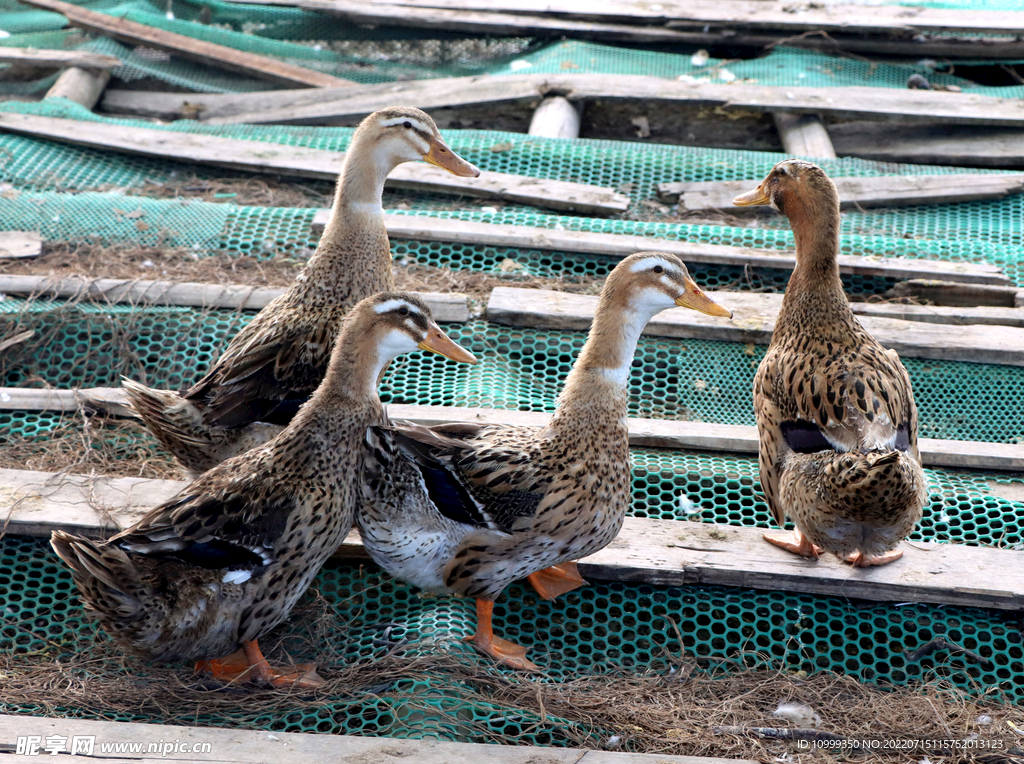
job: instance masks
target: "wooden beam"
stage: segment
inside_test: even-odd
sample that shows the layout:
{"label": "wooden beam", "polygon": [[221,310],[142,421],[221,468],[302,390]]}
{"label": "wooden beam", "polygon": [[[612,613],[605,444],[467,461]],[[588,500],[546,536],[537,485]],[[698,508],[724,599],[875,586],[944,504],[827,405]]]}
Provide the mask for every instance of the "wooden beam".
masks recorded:
{"label": "wooden beam", "polygon": [[[0,130],[92,147],[251,172],[335,180],[342,166],[344,153],[261,142],[146,128],[9,113],[0,115]],[[428,163],[402,163],[387,178],[387,186],[496,199],[588,214],[604,215],[623,212],[628,208],[630,198],[611,189],[579,183],[540,179],[486,171],[476,178],[460,178]]]}
{"label": "wooden beam", "polygon": [[[840,195],[841,206],[846,209],[860,207],[883,207],[962,202],[996,199],[1024,191],[1024,173],[1001,174],[991,173],[971,174],[921,175],[900,175],[873,177],[833,177]],[[753,210],[763,213],[770,211],[771,207],[737,207],[731,203],[736,196],[753,188],[760,182],[761,178],[752,180],[668,183],[657,184],[657,192],[660,200],[667,203],[678,202],[684,211],[717,209],[739,214]]]}
{"label": "wooden beam", "polygon": [[829,125],[829,133],[838,156],[851,156],[882,161],[973,167],[1024,168],[1024,153],[1019,149],[1024,143],[1024,128],[973,127],[953,125],[901,125],[882,122],[856,121]]}
{"label": "wooden beam", "polygon": [[9,259],[35,257],[41,255],[44,238],[35,232],[21,231],[1,231],[0,236],[0,259]]}
{"label": "wooden beam", "polygon": [[23,0],[26,4],[64,14],[72,25],[134,45],[142,45],[164,51],[211,66],[241,73],[280,84],[320,88],[330,87],[335,88],[355,85],[350,81],[266,57],[155,28],[106,14],[88,10],[62,0]]}
{"label": "wooden beam", "polygon": [[[755,426],[733,425],[653,419],[629,418],[629,439],[631,447],[690,449],[719,452],[757,454],[758,438]],[[921,438],[919,444],[924,464],[929,467],[961,468],[1024,472],[1024,444],[1008,444]],[[131,416],[120,388],[92,388],[77,390],[44,390],[0,387],[0,410],[77,411],[85,398],[102,403],[116,415]],[[489,423],[544,427],[550,419],[550,414],[475,408],[389,404],[387,410],[392,419],[412,421],[427,426],[457,422]]]}
{"label": "wooden beam", "polygon": [[798,115],[783,113],[775,113],[773,117],[786,153],[798,156],[817,158],[836,158],[836,154],[823,121],[818,114],[806,114]]}
{"label": "wooden beam", "polygon": [[166,115],[186,102],[202,106],[197,118],[211,124],[295,124],[326,125],[351,124],[382,107],[400,102],[415,103],[424,110],[538,102],[549,95],[561,95],[571,101],[604,100],[642,101],[646,103],[685,102],[733,111],[803,113],[821,113],[831,118],[868,119],[950,124],[1024,126],[1024,102],[1017,99],[963,93],[854,86],[841,88],[773,87],[754,84],[688,82],[641,75],[570,74],[519,74],[500,76],[483,75],[439,80],[424,80],[326,90],[317,93],[290,91],[221,95],[153,94],[130,96],[123,92],[102,103],[105,110],[142,116]]}
{"label": "wooden beam", "polygon": [[70,67],[62,72],[54,84],[45,95],[45,99],[62,97],[79,104],[90,110],[95,106],[111,77],[111,69],[94,70],[77,67]]}
{"label": "wooden beam", "polygon": [[[964,325],[953,332],[940,325],[863,315],[859,318],[863,326],[885,347],[895,349],[901,356],[954,361],[1022,366],[1024,362],[1024,329],[1015,327]],[[647,326],[644,333],[656,336],[763,344],[768,345],[782,301],[782,294],[712,293],[711,297],[733,310],[733,318],[729,320],[707,316],[685,308],[676,308],[659,313]],[[598,301],[597,297],[553,291],[497,287],[492,292],[486,309],[489,322],[520,327],[583,331],[589,328]]]}
{"label": "wooden beam", "polygon": [[581,116],[576,106],[560,95],[547,98],[538,106],[533,115],[528,131],[529,135],[553,138],[565,138],[574,139],[579,137]]}
{"label": "wooden beam", "polygon": [[27,67],[50,68],[61,68],[69,66],[80,67],[90,69],[111,69],[121,65],[121,61],[113,56],[86,51],[68,50],[55,50],[31,48],[18,48],[2,47],[0,51],[0,63]]}
{"label": "wooden beam", "polygon": [[[92,737],[96,745],[86,760],[92,764],[125,764],[126,756],[112,754],[109,758],[100,751],[100,744],[135,746],[141,741],[144,749],[152,742],[158,750],[130,754],[129,761],[158,761],[170,764],[302,764],[309,762],[326,762],[374,764],[401,761],[417,764],[477,764],[483,760],[493,764],[757,764],[749,760],[617,752],[518,745],[498,745],[326,734],[293,733],[274,731],[165,725],[14,715],[0,717],[0,739],[11,742],[11,752],[18,737],[37,736],[43,741],[53,735],[60,735],[69,743],[76,737]],[[187,750],[188,754],[176,753],[174,746],[178,741]],[[420,710],[416,712],[422,719],[431,712]]]}
{"label": "wooden beam", "polygon": [[[104,303],[126,303],[136,305],[165,305],[244,310],[260,310],[286,291],[284,288],[185,282],[129,280],[123,279],[97,279],[73,276],[56,279],[50,277],[0,274],[0,293],[28,297],[39,296],[89,300]],[[470,318],[468,296],[460,293],[416,293],[426,302],[436,320],[440,322],[467,322]]]}
{"label": "wooden beam", "polygon": [[[625,257],[635,252],[654,249],[675,254],[688,263],[709,263],[791,270],[794,264],[793,254],[767,250],[652,238],[647,236],[582,232],[394,214],[385,214],[386,224],[391,240],[440,241],[529,249],[554,250]],[[902,258],[880,258],[839,255],[840,272],[845,273],[901,279],[920,278],[954,279],[970,283],[1005,285],[1011,281],[994,265]],[[330,210],[319,210],[313,220],[313,232],[322,231],[330,216]]]}
{"label": "wooden beam", "polygon": [[[763,542],[760,529],[712,523],[626,518],[622,531],[607,548],[581,561],[582,574],[592,578],[658,585],[715,585],[802,592],[881,601],[908,601],[1011,610],[1024,610],[1024,552],[953,544],[922,543],[904,544],[904,557],[894,564],[858,571],[827,554],[815,563]],[[188,484],[184,482],[130,478],[111,478],[0,469],[0,516],[5,517],[6,533],[47,537],[54,529],[97,537],[131,526],[151,507],[168,500]],[[366,559],[358,533],[353,530],[335,555],[346,558]]]}
{"label": "wooden beam", "polygon": [[897,283],[887,292],[885,296],[909,298],[926,301],[934,305],[958,307],[971,306],[981,306],[998,307],[1014,309],[1018,298],[1024,291],[1013,287],[972,284],[949,281],[916,279]]}

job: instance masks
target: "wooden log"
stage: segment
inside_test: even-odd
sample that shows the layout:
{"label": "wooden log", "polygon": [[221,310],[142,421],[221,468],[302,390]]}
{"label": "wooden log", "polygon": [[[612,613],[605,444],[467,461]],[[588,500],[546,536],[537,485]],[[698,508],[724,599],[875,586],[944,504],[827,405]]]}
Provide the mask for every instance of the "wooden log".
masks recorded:
{"label": "wooden log", "polygon": [[110,69],[93,70],[77,67],[70,67],[62,72],[54,84],[45,95],[46,99],[61,97],[65,98],[81,105],[91,110],[98,101],[111,76]]}
{"label": "wooden log", "polygon": [[[904,544],[904,557],[894,564],[858,571],[827,554],[816,562],[793,555],[763,541],[760,529],[712,523],[626,518],[622,531],[608,547],[581,561],[581,572],[590,578],[662,585],[714,585],[801,592],[884,601],[908,601],[1011,610],[1024,610],[1024,552],[953,544],[924,543]],[[188,484],[184,482],[133,478],[111,478],[0,469],[0,513],[6,520],[6,533],[45,537],[56,529],[99,538],[136,523],[147,510],[171,498]],[[335,556],[362,560],[366,558],[358,533],[353,529]]]}
{"label": "wooden log", "polygon": [[927,301],[935,305],[956,307],[971,306],[985,306],[1014,308],[1021,291],[1015,287],[984,285],[948,281],[915,279],[896,283],[885,295],[889,297],[910,298]]}
{"label": "wooden log", "polygon": [[884,122],[856,121],[829,125],[829,132],[838,156],[853,156],[872,160],[968,167],[1024,168],[1024,153],[1019,149],[1024,143],[1024,130],[1017,128],[974,127],[955,125],[901,125]]}
{"label": "wooden log", "polygon": [[[1000,198],[1024,191],[1024,173],[996,174],[978,174],[932,175],[900,175],[863,178],[853,177],[834,177],[842,208],[861,207],[883,207],[975,201]],[[668,203],[678,202],[683,210],[728,210],[733,214],[741,214],[745,211],[758,210],[763,214],[771,212],[771,207],[737,207],[731,203],[736,196],[752,189],[760,182],[760,178],[752,180],[669,183],[657,184],[659,200]]]}
{"label": "wooden log", "polygon": [[322,88],[326,87],[337,88],[354,85],[351,81],[273,59],[200,40],[86,9],[62,0],[24,0],[26,4],[64,14],[73,25],[134,45],[142,45],[164,51],[211,66],[241,73],[254,77],[286,85]]}
{"label": "wooden log", "polygon": [[35,257],[41,255],[42,251],[43,238],[38,233],[25,231],[0,231],[0,259],[9,259]]}
{"label": "wooden log", "polygon": [[[345,735],[293,733],[274,731],[161,725],[17,715],[0,717],[0,738],[12,742],[23,736],[38,736],[41,742],[54,735],[62,736],[68,745],[77,737],[91,737],[96,745],[86,759],[91,764],[125,764],[125,755],[101,753],[100,745],[110,745],[131,752],[130,761],[160,761],[169,764],[304,764],[310,762],[335,762],[349,764],[382,764],[399,761],[421,764],[477,764],[482,760],[495,764],[668,764],[757,764],[749,760],[652,754],[642,754],[522,745],[497,745]],[[432,714],[428,709],[416,709],[421,722]],[[140,740],[143,751],[135,752]],[[151,742],[156,747],[145,751]],[[175,750],[191,751],[184,754]]]}
{"label": "wooden log", "polygon": [[1,47],[0,52],[0,63],[26,67],[51,68],[76,67],[91,69],[111,69],[121,65],[121,61],[113,56],[86,51],[68,50],[52,50],[46,49]]}
{"label": "wooden log", "polygon": [[[1024,329],[1014,327],[965,325],[953,332],[940,325],[863,315],[860,323],[885,347],[895,349],[901,356],[955,361],[1024,366]],[[781,306],[782,294],[711,293],[711,297],[733,310],[732,320],[707,316],[688,309],[676,308],[659,313],[646,327],[645,333],[654,336],[764,344],[768,345]],[[486,309],[489,322],[520,327],[582,331],[589,328],[599,298],[590,296],[550,291],[497,287],[492,292]]]}
{"label": "wooden log", "polygon": [[[284,288],[185,282],[128,280],[69,277],[54,279],[50,277],[0,274],[0,293],[27,297],[40,296],[87,300],[104,303],[126,303],[136,305],[165,305],[244,310],[261,310],[277,297],[286,292]],[[468,296],[460,293],[416,293],[426,302],[437,322],[467,322],[470,318]]]}
{"label": "wooden log", "polygon": [[[686,449],[734,453],[756,454],[758,450],[757,427],[654,419],[629,418],[628,422],[630,447]],[[925,466],[1024,472],[1024,444],[1008,444],[923,438],[918,441]],[[121,388],[90,388],[78,390],[43,390],[0,387],[0,410],[76,411],[82,407],[84,399],[98,402],[115,415],[132,417]],[[544,427],[550,419],[550,414],[475,408],[389,404],[386,409],[393,420],[406,420],[427,426],[457,422]]]}
{"label": "wooden log", "polygon": [[818,114],[807,114],[797,115],[777,112],[773,117],[786,153],[802,157],[823,158],[836,158],[836,154],[823,121]]}
{"label": "wooden log", "polygon": [[221,95],[152,94],[131,96],[123,92],[102,104],[106,110],[145,116],[166,115],[180,108],[183,100],[203,106],[197,117],[211,124],[299,124],[322,125],[351,124],[378,109],[399,102],[415,103],[424,110],[538,102],[548,95],[561,95],[571,101],[606,100],[643,101],[648,104],[663,102],[685,102],[732,111],[802,113],[819,113],[834,118],[869,119],[948,124],[1024,126],[1024,102],[1017,99],[963,93],[854,86],[841,88],[773,87],[754,84],[688,82],[641,75],[568,74],[518,75],[496,76],[485,75],[437,80],[423,80],[311,92],[291,91]]}
{"label": "wooden log", "polygon": [[[654,249],[675,254],[688,263],[709,263],[791,270],[794,263],[793,254],[748,248],[658,239],[645,236],[582,232],[394,214],[385,214],[385,221],[392,240],[439,241],[528,249],[553,250],[624,257],[638,251]],[[840,272],[891,278],[954,278],[962,282],[1003,285],[1011,283],[994,265],[902,258],[881,258],[839,255]],[[322,231],[330,216],[330,210],[319,210],[311,225],[316,233]]]}
{"label": "wooden log", "polygon": [[533,115],[528,131],[529,135],[553,138],[565,138],[574,139],[579,137],[581,116],[576,106],[560,95],[547,98],[538,106]]}
{"label": "wooden log", "polygon": [[[79,145],[252,172],[335,180],[341,168],[345,153],[269,143],[146,128],[6,113],[0,115],[0,129]],[[610,214],[626,211],[630,198],[607,188],[577,183],[540,179],[495,172],[482,172],[478,178],[460,178],[427,163],[400,164],[388,177],[387,186],[496,199],[588,214]]]}

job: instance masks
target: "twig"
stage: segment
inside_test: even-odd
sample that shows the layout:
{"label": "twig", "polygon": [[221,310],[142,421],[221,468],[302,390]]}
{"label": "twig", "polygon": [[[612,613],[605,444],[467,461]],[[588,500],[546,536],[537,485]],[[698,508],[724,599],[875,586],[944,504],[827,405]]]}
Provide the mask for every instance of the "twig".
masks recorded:
{"label": "twig", "polygon": [[746,727],[742,726],[716,726],[711,729],[716,734],[753,735],[765,739],[788,740],[835,741],[845,741],[850,739],[842,735],[813,729],[799,728]]}
{"label": "twig", "polygon": [[990,668],[994,666],[993,662],[974,652],[955,644],[951,643],[940,637],[938,637],[915,650],[903,652],[903,655],[908,662],[917,662],[926,655],[939,650],[947,650],[953,653],[960,653],[976,661],[985,667]]}

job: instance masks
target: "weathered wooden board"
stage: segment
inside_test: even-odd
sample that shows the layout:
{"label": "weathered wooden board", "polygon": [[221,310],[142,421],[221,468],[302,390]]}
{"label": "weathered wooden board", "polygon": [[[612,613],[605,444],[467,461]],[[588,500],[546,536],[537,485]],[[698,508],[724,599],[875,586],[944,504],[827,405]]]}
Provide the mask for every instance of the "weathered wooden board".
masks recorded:
{"label": "weathered wooden board", "polygon": [[[883,346],[894,349],[903,356],[944,360],[1024,366],[1024,329],[1004,326],[964,325],[953,332],[941,325],[862,315],[860,322]],[[769,344],[783,296],[772,294],[727,293],[708,293],[734,312],[732,320],[707,316],[688,309],[676,308],[659,313],[647,326],[645,333],[657,336]],[[499,287],[492,290],[487,309],[488,321],[500,324],[562,330],[586,330],[590,324],[599,298],[590,296],[550,291]]]}
{"label": "weathered wooden board", "polygon": [[774,120],[786,153],[797,156],[820,158],[836,158],[836,154],[823,121],[819,115],[813,114],[796,115],[779,112],[774,115]]}
{"label": "weathered wooden board", "polygon": [[[69,277],[55,279],[43,276],[33,276],[0,274],[0,294],[81,299],[106,303],[119,303],[259,310],[285,292],[285,288],[203,283]],[[459,293],[417,293],[427,304],[436,320],[440,322],[464,322],[470,319],[467,295]]]}
{"label": "weathered wooden board", "polygon": [[1024,100],[975,94],[856,86],[840,88],[772,87],[753,84],[687,82],[642,75],[563,74],[525,75],[485,76],[424,80],[308,92],[284,91],[230,95],[153,94],[130,96],[123,92],[102,102],[105,110],[149,116],[180,112],[183,100],[199,106],[198,119],[214,124],[349,124],[378,109],[396,103],[415,103],[424,110],[517,103],[538,103],[548,95],[563,95],[571,101],[602,100],[643,101],[649,105],[659,102],[687,102],[732,110],[762,112],[820,113],[831,118],[892,120],[958,124],[1024,126]]}
{"label": "weathered wooden board", "polygon": [[[641,754],[521,745],[496,745],[325,734],[311,734],[148,724],[41,717],[1,715],[0,720],[0,739],[12,745],[21,737],[32,735],[45,739],[54,735],[62,736],[68,744],[76,737],[94,737],[94,747],[90,755],[81,757],[92,764],[123,764],[127,761],[161,761],[170,764],[307,764],[311,762],[331,762],[335,764],[390,764],[401,760],[416,764],[478,764],[483,761],[499,764],[757,764],[749,760],[650,754]],[[156,747],[153,751],[125,749],[107,756],[100,746],[136,746],[141,744],[144,750],[152,743]],[[430,712],[417,711],[422,717]],[[175,751],[187,750],[192,752],[185,754]]]}
{"label": "weathered wooden board", "polygon": [[954,281],[916,279],[897,283],[884,294],[888,297],[910,298],[926,301],[933,305],[958,307],[969,306],[981,306],[1014,308],[1018,298],[1024,291],[1011,286],[1002,286],[973,284]]}
{"label": "weathered wooden board", "polygon": [[[871,177],[834,177],[842,208],[904,206],[911,205],[952,203],[996,199],[1024,191],[1024,173],[984,174],[902,175]],[[679,202],[681,209],[689,211],[712,209],[728,210],[733,214],[772,212],[770,207],[736,207],[731,201],[738,195],[754,188],[762,179],[724,181],[660,183],[657,188],[659,199],[669,203]]]}
{"label": "weathered wooden board", "polygon": [[65,98],[81,105],[90,110],[96,105],[111,77],[111,69],[101,69],[97,70],[78,67],[71,67],[64,70],[50,89],[46,93],[45,98]]}
{"label": "weathered wooden board", "polygon": [[41,255],[44,238],[36,232],[18,231],[0,231],[0,259],[8,259],[34,257]]}
{"label": "weathered wooden board", "polygon": [[[554,250],[625,257],[637,251],[656,250],[675,254],[688,263],[713,263],[790,270],[794,264],[793,254],[758,249],[660,239],[637,235],[610,234],[550,229],[395,214],[385,214],[386,223],[391,240],[439,241],[530,249]],[[898,258],[879,258],[839,255],[840,272],[903,279],[921,278],[954,279],[967,283],[1006,285],[1011,281],[994,265]],[[313,231],[322,231],[330,217],[330,210],[321,210],[313,217]]]}
{"label": "weathered wooden board", "polygon": [[647,23],[670,22],[699,26],[788,31],[824,30],[831,32],[879,32],[887,35],[898,32],[964,32],[974,34],[1013,35],[1024,34],[1024,12],[975,10],[968,13],[958,10],[909,6],[850,3],[821,6],[809,4],[796,9],[784,0],[695,0],[649,3],[626,0],[609,0],[584,6],[570,0],[389,0],[391,5],[499,12],[559,14],[574,18],[591,18],[603,21],[617,20]]}
{"label": "weathered wooden board", "polygon": [[[11,113],[0,114],[0,130],[92,147],[253,172],[335,180],[341,168],[345,153],[271,143],[140,127],[115,125]],[[609,188],[493,172],[482,172],[478,178],[462,178],[425,162],[400,164],[388,177],[387,186],[496,199],[589,214],[610,214],[626,211],[630,198]]]}
{"label": "weathered wooden board", "polygon": [[[907,543],[903,559],[890,565],[858,571],[826,554],[817,562],[801,558],[763,542],[760,529],[680,521],[627,518],[620,534],[610,546],[580,563],[583,574],[593,578],[665,585],[719,585],[802,592],[887,601],[909,601],[1016,610],[1024,609],[1024,552],[949,544]],[[185,482],[84,476],[0,469],[0,516],[5,519],[8,534],[46,536],[55,529],[99,537],[133,524],[150,508],[172,497],[185,486]],[[357,531],[351,533],[338,552],[342,557],[365,557]]]}
{"label": "weathered wooden board", "polygon": [[[629,418],[629,443],[633,447],[688,449],[722,452],[756,454],[758,449],[757,428],[749,426],[651,419]],[[936,467],[984,469],[1024,473],[1024,444],[1006,444],[921,438],[919,446],[925,466]],[[121,388],[91,388],[79,390],[44,390],[0,387],[0,410],[77,411],[84,397],[102,403],[114,415],[131,416]],[[387,408],[392,419],[411,421],[428,426],[454,422],[508,424],[542,427],[550,420],[550,414],[475,408],[389,404]]]}
{"label": "weathered wooden board", "polygon": [[238,72],[251,76],[278,83],[320,88],[354,85],[351,81],[318,72],[271,58],[241,51],[228,47],[170,32],[106,14],[88,10],[62,0],[24,0],[26,4],[64,14],[73,25],[125,42],[165,51],[211,66]]}
{"label": "weathered wooden board", "polygon": [[0,64],[9,64],[27,67],[52,68],[60,68],[68,66],[74,66],[92,69],[110,69],[121,65],[121,61],[117,57],[87,51],[67,50],[51,50],[47,49],[2,47],[0,51]]}
{"label": "weathered wooden board", "polygon": [[965,167],[987,167],[1024,168],[1024,128],[971,127],[956,125],[903,125],[880,122],[855,121],[829,125],[829,133],[838,155],[878,160]]}

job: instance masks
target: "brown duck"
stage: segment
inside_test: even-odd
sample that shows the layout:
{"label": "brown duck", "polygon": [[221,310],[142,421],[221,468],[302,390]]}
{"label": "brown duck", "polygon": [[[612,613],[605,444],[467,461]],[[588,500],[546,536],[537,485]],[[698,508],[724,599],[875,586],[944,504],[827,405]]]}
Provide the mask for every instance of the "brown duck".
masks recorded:
{"label": "brown duck", "polygon": [[[285,429],[266,444],[216,466],[130,528],[102,543],[57,531],[52,536],[53,549],[70,568],[85,605],[114,639],[134,654],[156,661],[197,660],[202,667],[225,679],[252,678],[278,685],[314,685],[320,680],[312,673],[270,668],[256,641],[281,622],[352,527],[353,514],[361,489],[359,476],[367,427],[383,421],[384,412],[375,387],[382,369],[397,355],[419,348],[434,351],[454,360],[472,363],[476,358],[448,338],[433,321],[424,302],[406,293],[385,293],[361,301],[344,322],[323,381]],[[240,649],[242,654],[219,660]]]}
{"label": "brown duck", "polygon": [[336,188],[332,214],[313,256],[285,294],[274,300],[232,339],[227,349],[202,379],[182,394],[151,389],[127,379],[123,384],[130,404],[159,441],[195,476],[236,454],[242,453],[275,436],[322,381],[343,316],[362,298],[394,288],[389,240],[384,222],[382,195],[386,176],[401,163],[421,159],[461,176],[476,177],[480,171],[448,149],[431,117],[412,107],[392,107],[376,112],[365,119],[353,135]]}
{"label": "brown duck", "polygon": [[774,519],[781,526],[789,515],[797,528],[793,533],[765,534],[766,541],[815,560],[824,549],[857,566],[881,565],[900,558],[902,551],[896,548],[920,519],[927,491],[917,444],[917,413],[910,379],[895,350],[886,350],[857,322],[844,293],[838,267],[840,208],[836,186],[818,166],[801,160],[787,160],[777,164],[758,188],[734,199],[735,205],[770,205],[789,218],[796,240],[796,259],[770,345],[754,379],[754,405],[759,434],[759,461],[762,486]]}

